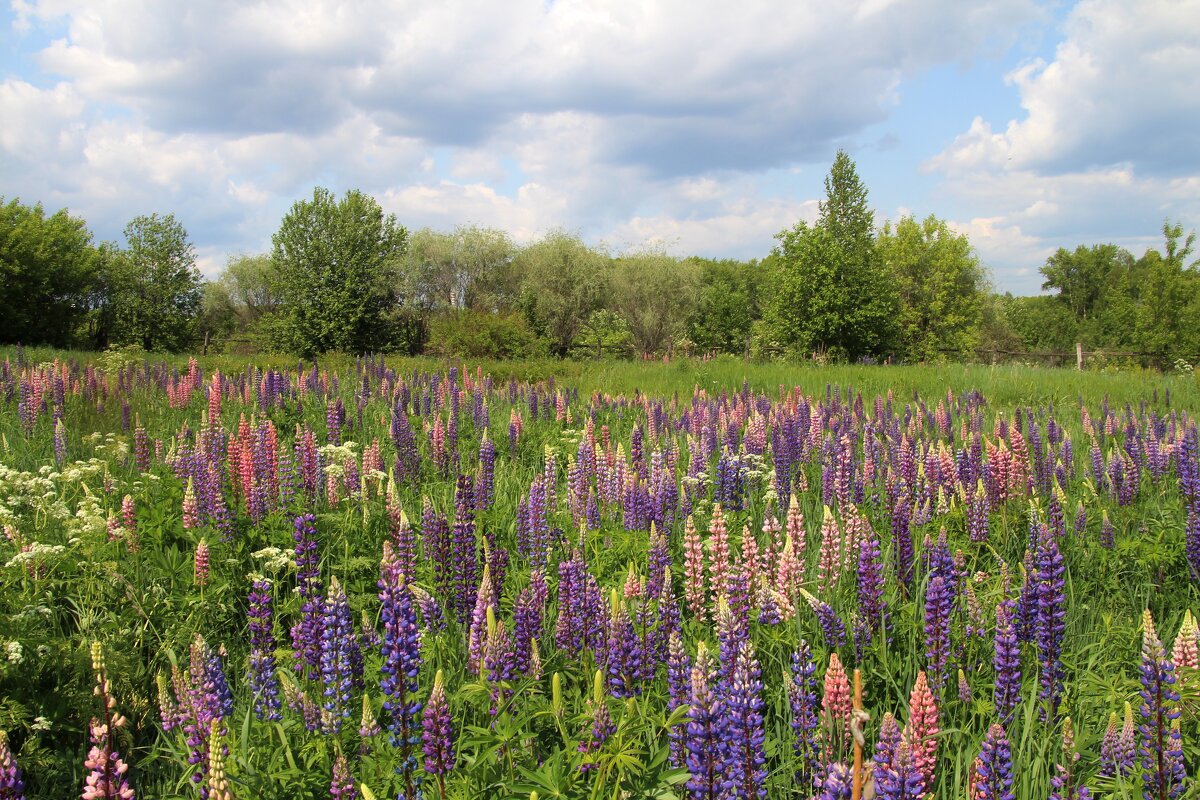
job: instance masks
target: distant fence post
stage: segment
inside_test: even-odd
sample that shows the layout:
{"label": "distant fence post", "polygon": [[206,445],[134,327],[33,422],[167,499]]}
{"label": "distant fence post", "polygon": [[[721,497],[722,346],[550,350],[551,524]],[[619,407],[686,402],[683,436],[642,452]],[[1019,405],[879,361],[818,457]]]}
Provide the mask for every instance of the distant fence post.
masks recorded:
{"label": "distant fence post", "polygon": [[1082,342],[1077,342],[1076,345],[1077,367],[1079,371],[1082,371],[1084,367],[1084,359],[1082,346]]}

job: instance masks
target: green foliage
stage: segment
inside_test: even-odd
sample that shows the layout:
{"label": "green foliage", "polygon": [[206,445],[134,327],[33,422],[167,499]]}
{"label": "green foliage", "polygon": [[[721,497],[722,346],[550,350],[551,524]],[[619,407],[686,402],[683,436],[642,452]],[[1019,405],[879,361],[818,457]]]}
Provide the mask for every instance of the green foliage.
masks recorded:
{"label": "green foliage", "polygon": [[747,349],[753,325],[759,316],[759,281],[764,270],[755,262],[745,263],[728,260],[691,259],[699,268],[699,284],[696,303],[688,321],[688,336],[700,352],[717,352],[742,355]]}
{"label": "green foliage", "polygon": [[73,343],[77,330],[89,309],[92,291],[97,281],[100,259],[84,221],[69,215],[65,209],[48,216],[40,204],[25,206],[17,198],[5,203],[0,196],[0,342],[66,346]]}
{"label": "green foliage", "polygon": [[100,312],[98,342],[122,345],[135,343],[150,351],[178,352],[190,346],[196,337],[195,323],[202,301],[201,277],[196,265],[196,254],[184,226],[171,215],[152,214],[135,217],[125,228],[126,248],[105,250],[104,266],[105,300]]}
{"label": "green foliage", "polygon": [[520,315],[500,315],[468,310],[446,310],[432,317],[426,350],[430,355],[469,358],[516,359],[533,357],[541,354],[542,345]]}
{"label": "green foliage", "polygon": [[888,354],[894,344],[898,302],[894,285],[883,262],[875,240],[873,214],[867,205],[867,191],[849,157],[840,150],[825,182],[827,198],[820,204],[820,217],[815,227],[802,222],[778,235],[778,270],[771,284],[777,289],[766,317],[776,341],[801,353],[818,351],[852,359]]}
{"label": "green foliage", "polygon": [[608,258],[601,252],[586,246],[578,236],[562,231],[554,231],[524,249],[517,255],[514,267],[520,279],[519,307],[533,331],[547,339],[551,354],[560,357],[567,355],[592,313],[601,308],[608,285]]}
{"label": "green foliage", "polygon": [[615,260],[612,267],[611,295],[613,308],[619,313],[627,324],[631,342],[638,353],[645,355],[671,352],[675,342],[684,332],[688,316],[695,304],[696,284],[696,271],[692,262],[682,261],[661,252],[642,252],[623,256]]}
{"label": "green foliage", "polygon": [[357,190],[348,191],[339,202],[330,191],[317,187],[311,199],[295,202],[273,237],[273,259],[278,275],[277,291],[283,308],[279,344],[285,349],[307,356],[334,350],[356,353],[387,348],[386,327],[380,323],[395,301],[392,286],[397,263],[405,248],[408,232],[390,215],[385,215],[375,199]]}
{"label": "green foliage", "polygon": [[900,354],[909,361],[932,361],[970,358],[979,341],[983,307],[987,289],[984,273],[966,236],[952,230],[946,222],[931,215],[921,222],[910,216],[903,217],[893,226],[889,221],[879,233],[878,245],[884,262],[895,283],[899,297],[898,339]]}
{"label": "green foliage", "polygon": [[514,298],[509,272],[515,249],[508,234],[500,230],[473,226],[458,226],[448,234],[425,228],[413,233],[401,265],[398,284],[401,297],[408,306],[431,310],[447,308],[493,311],[509,308]]}

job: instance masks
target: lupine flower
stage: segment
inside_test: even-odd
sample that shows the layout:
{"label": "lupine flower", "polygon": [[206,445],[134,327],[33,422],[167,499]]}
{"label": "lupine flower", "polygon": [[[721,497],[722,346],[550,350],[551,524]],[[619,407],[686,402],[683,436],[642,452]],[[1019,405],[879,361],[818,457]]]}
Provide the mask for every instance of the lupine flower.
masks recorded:
{"label": "lupine flower", "polygon": [[429,698],[423,713],[423,729],[424,771],[437,776],[440,797],[445,797],[444,776],[455,767],[455,755],[452,722],[450,711],[445,692],[443,671],[438,670]]}
{"label": "lupine flower", "polygon": [[876,633],[882,631],[885,623],[886,603],[883,596],[884,584],[879,542],[869,527],[859,546],[859,553],[857,583],[857,592],[861,624],[855,627],[855,646],[860,658],[862,653],[872,642]]}
{"label": "lupine flower", "polygon": [[939,714],[937,704],[928,684],[925,672],[918,673],[910,698],[909,717],[904,734],[904,739],[911,744],[914,765],[921,776],[923,785],[931,794],[935,784],[939,726]]}
{"label": "lupine flower", "polygon": [[897,747],[890,767],[876,772],[876,786],[877,796],[882,800],[918,800],[926,796],[923,774],[917,766],[913,750],[907,742],[902,740]]}
{"label": "lupine flower", "polygon": [[751,641],[747,640],[741,643],[729,681],[722,691],[725,698],[727,715],[724,730],[724,778],[726,785],[731,786],[733,795],[740,798],[766,798],[766,762],[764,746],[765,738],[760,670]]}
{"label": "lupine flower", "polygon": [[728,534],[721,506],[719,503],[714,506],[710,523],[710,532],[707,544],[709,552],[709,573],[712,579],[712,588],[715,600],[723,597],[728,598],[728,583],[730,570]]}
{"label": "lupine flower", "polygon": [[1080,784],[1075,771],[1075,763],[1079,758],[1079,754],[1075,752],[1073,727],[1069,716],[1063,720],[1062,743],[1062,757],[1056,766],[1055,775],[1051,778],[1052,791],[1050,795],[1050,800],[1090,800],[1090,790],[1085,786]]}
{"label": "lupine flower", "polygon": [[822,759],[820,749],[820,714],[818,707],[816,668],[811,649],[807,642],[802,640],[792,656],[791,679],[787,685],[791,719],[790,723],[794,734],[793,747],[795,753],[797,769],[795,776],[796,786],[804,793],[817,790]]}
{"label": "lupine flower", "polygon": [[692,666],[687,729],[685,742],[687,750],[686,765],[690,775],[686,788],[691,800],[717,800],[722,797],[720,749],[724,734],[723,727],[726,717],[723,703],[712,689],[711,682],[715,671],[711,655],[707,652],[704,642],[699,642],[696,663]]}
{"label": "lupine flower", "polygon": [[884,773],[892,768],[898,747],[902,741],[902,732],[895,718],[891,713],[887,711],[882,719],[875,749],[873,773],[877,784],[882,778]]}
{"label": "lupine flower", "polygon": [[220,722],[214,719],[210,724],[208,743],[208,757],[207,788],[209,800],[233,800],[225,770],[224,761],[227,754],[227,747],[222,741],[223,731]]}
{"label": "lupine flower", "polygon": [[951,615],[953,611],[953,599],[950,589],[939,574],[930,580],[926,589],[925,614],[925,631],[927,668],[932,677],[931,684],[935,691],[940,691],[945,686],[947,665],[951,650]]}
{"label": "lupine flower", "polygon": [[400,760],[397,771],[402,777],[404,798],[416,800],[419,777],[416,773],[416,748],[420,741],[420,720],[421,704],[416,698],[418,673],[421,665],[420,638],[412,596],[401,575],[384,565],[379,583],[383,632],[381,676],[380,688],[385,697],[383,706],[389,717],[388,723],[392,744],[399,752]]}
{"label": "lupine flower", "polygon": [[21,770],[12,753],[7,736],[4,731],[0,731],[0,800],[25,800],[24,788],[25,787]]}
{"label": "lupine flower", "polygon": [[817,582],[818,592],[823,595],[836,586],[840,577],[841,565],[841,532],[837,521],[828,505],[824,506],[821,530],[821,540],[817,568]]}
{"label": "lupine flower", "polygon": [[974,800],[1016,800],[1012,790],[1012,759],[1011,748],[1003,726],[994,723],[989,729],[983,743],[980,755],[975,763],[976,778],[969,796]]}
{"label": "lupine flower", "polygon": [[611,600],[608,624],[606,664],[609,690],[614,697],[621,698],[631,697],[641,694],[642,687],[637,681],[647,654],[643,651],[643,644],[636,632],[631,618],[616,589],[611,592]]}
{"label": "lupine flower", "polygon": [[282,720],[278,678],[276,674],[275,646],[272,605],[272,583],[262,576],[255,576],[249,596],[249,608],[248,612],[251,644],[250,665],[248,681],[253,696],[255,714],[259,720]]}
{"label": "lupine flower", "polygon": [[489,607],[487,612],[488,618],[488,634],[483,657],[483,674],[491,687],[491,702],[490,713],[494,716],[499,714],[502,704],[506,701],[512,692],[499,684],[512,679],[514,658],[512,644],[502,620],[496,620],[494,608]]}
{"label": "lupine flower", "polygon": [[291,634],[296,670],[299,675],[315,679],[319,673],[322,601],[321,596],[321,582],[314,516],[310,514],[295,517],[293,531],[294,549],[297,572],[297,590],[302,602],[300,621],[292,627]]}
{"label": "lupine flower", "polygon": [[325,599],[321,627],[320,667],[325,699],[323,719],[325,719],[325,733],[337,733],[341,728],[342,720],[350,717],[351,664],[355,645],[352,619],[347,597],[336,576],[330,582],[329,590]]}
{"label": "lupine flower", "polygon": [[[667,709],[668,716],[687,704],[690,686],[691,660],[684,647],[682,638],[677,630],[672,630],[668,635],[667,681],[668,688]],[[669,732],[671,755],[671,763],[679,768],[684,765],[685,725],[673,725]]]}
{"label": "lupine flower", "polygon": [[1100,749],[1100,775],[1107,777],[1119,776],[1126,777],[1134,770],[1136,752],[1135,731],[1131,704],[1127,702],[1125,706],[1124,726],[1119,727],[1118,713],[1112,712]]}
{"label": "lupine flower", "polygon": [[345,754],[340,751],[334,761],[330,787],[330,795],[335,800],[358,800],[359,794]]}
{"label": "lupine flower", "polygon": [[1041,688],[1040,697],[1047,704],[1039,710],[1044,719],[1053,719],[1057,712],[1063,689],[1062,643],[1065,632],[1065,585],[1063,577],[1065,570],[1062,557],[1053,537],[1042,535],[1038,550],[1037,569],[1037,610],[1035,630],[1039,653],[1040,668],[1039,681]]}
{"label": "lupine flower", "polygon": [[831,750],[843,756],[850,748],[850,723],[852,708],[850,685],[838,654],[835,652],[830,654],[830,662],[824,678],[823,715],[823,727]]}
{"label": "lupine flower", "polygon": [[1200,669],[1200,659],[1197,624],[1190,610],[1185,610],[1184,619],[1174,641],[1171,658],[1177,669],[1182,680],[1184,676],[1183,669],[1193,670]]}
{"label": "lupine flower", "polygon": [[823,780],[820,794],[818,800],[849,800],[852,796],[852,779],[851,770],[840,762],[833,762],[827,769]]}
{"label": "lupine flower", "polygon": [[693,518],[689,516],[686,522],[683,542],[685,562],[685,596],[690,612],[695,619],[703,621],[707,618],[707,604],[704,560],[702,544],[696,529]]}
{"label": "lupine flower", "polygon": [[1140,669],[1142,687],[1141,724],[1141,757],[1146,800],[1173,800],[1181,795],[1186,781],[1179,731],[1173,724],[1179,717],[1179,696],[1174,687],[1175,680],[1174,665],[1167,659],[1162,645],[1156,633],[1150,611],[1146,610],[1143,615],[1144,634],[1142,663]]}
{"label": "lupine flower", "polygon": [[203,587],[207,585],[209,576],[209,548],[205,539],[201,538],[195,549],[194,560],[194,586]]}
{"label": "lupine flower", "polygon": [[106,671],[102,647],[98,641],[93,641],[91,648],[92,664],[97,681],[92,693],[101,701],[102,717],[92,719],[90,724],[91,748],[83,764],[88,771],[82,795],[83,800],[133,800],[135,794],[125,776],[128,767],[113,746],[113,736],[116,730],[125,725],[125,717],[116,711],[116,701],[112,694]]}
{"label": "lupine flower", "polygon": [[[591,710],[591,730],[590,737],[579,742],[578,752],[586,754],[593,754],[599,751],[615,731],[615,729],[604,693],[604,678],[601,671],[597,670],[594,677],[593,692],[589,705]],[[586,759],[580,766],[580,771],[585,773],[594,770],[597,765],[593,759]]]}

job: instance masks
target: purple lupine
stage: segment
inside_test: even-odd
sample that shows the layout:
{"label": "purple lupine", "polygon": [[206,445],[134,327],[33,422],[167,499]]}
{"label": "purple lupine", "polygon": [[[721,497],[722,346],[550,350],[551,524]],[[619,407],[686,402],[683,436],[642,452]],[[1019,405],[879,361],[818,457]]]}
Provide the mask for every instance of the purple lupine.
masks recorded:
{"label": "purple lupine", "polygon": [[[667,677],[668,694],[667,699],[667,715],[669,716],[681,707],[687,705],[691,667],[691,660],[684,647],[683,640],[677,630],[671,630],[668,639]],[[671,762],[674,767],[684,767],[685,737],[685,726],[681,724],[672,726],[668,734],[670,743]]]}
{"label": "purple lupine", "polygon": [[880,800],[918,800],[925,796],[924,776],[917,766],[912,749],[907,742],[901,741],[897,747],[890,766],[882,770],[876,770],[876,792]]}
{"label": "purple lupine", "polygon": [[383,707],[389,716],[388,724],[392,746],[398,750],[400,759],[397,771],[403,780],[402,796],[408,800],[416,800],[419,776],[416,772],[416,748],[420,741],[420,720],[421,704],[416,698],[418,673],[421,665],[420,637],[412,594],[394,565],[385,562],[381,567],[381,576],[378,582],[381,605],[382,641],[381,690],[385,697]]}
{"label": "purple lupine", "polygon": [[869,771],[874,774],[877,784],[883,777],[885,772],[891,770],[895,759],[898,748],[903,739],[903,733],[894,716],[888,711],[881,721],[872,766]]}
{"label": "purple lupine", "polygon": [[4,731],[0,731],[0,800],[25,800],[23,774],[11,750],[7,736]]}
{"label": "purple lupine", "polygon": [[722,792],[720,749],[724,734],[723,727],[726,717],[723,702],[714,691],[711,683],[715,675],[715,665],[703,642],[699,642],[696,663],[692,666],[688,719],[685,744],[687,751],[686,764],[690,777],[686,784],[690,800],[716,800],[724,796]]}
{"label": "purple lupine", "polygon": [[282,719],[278,677],[276,673],[275,646],[271,581],[261,576],[255,576],[248,596],[249,604],[248,612],[251,648],[248,682],[251,689],[256,717],[261,721],[267,720],[276,721]]}
{"label": "purple lupine", "polygon": [[444,687],[443,671],[438,669],[428,702],[423,713],[423,724],[422,737],[425,771],[436,776],[440,798],[445,799],[444,776],[454,768],[455,760],[454,740],[451,714]]}
{"label": "purple lupine", "polygon": [[803,795],[818,790],[822,760],[820,744],[820,701],[815,667],[811,647],[802,639],[791,659],[791,679],[787,686],[787,690],[791,715],[790,723],[794,734],[793,746],[796,766],[795,783]]}
{"label": "purple lupine", "polygon": [[323,720],[324,732],[332,734],[340,731],[343,719],[348,719],[350,715],[351,663],[353,650],[355,645],[352,619],[347,595],[335,576],[331,581],[323,606],[321,624],[320,668],[325,698]]}
{"label": "purple lupine", "polygon": [[451,554],[450,528],[445,516],[437,512],[429,498],[425,497],[423,501],[421,526],[424,558],[431,563],[433,587],[438,597],[442,598],[444,602],[452,602],[453,568]]}
{"label": "purple lupine", "polygon": [[514,659],[512,642],[508,635],[503,621],[496,619],[493,608],[489,607],[487,612],[488,634],[482,659],[483,675],[490,686],[490,694],[491,704],[488,712],[494,717],[500,713],[502,704],[506,703],[512,691],[500,685],[513,677],[513,665]]}
{"label": "purple lupine", "polygon": [[460,622],[464,622],[472,607],[477,591],[477,579],[478,563],[474,514],[474,482],[470,476],[460,474],[457,479],[455,497],[455,517],[452,533],[452,607]]}
{"label": "purple lupine", "polygon": [[1117,713],[1112,713],[1100,747],[1100,775],[1106,777],[1126,777],[1133,772],[1136,762],[1135,730],[1131,705],[1126,702],[1124,724],[1119,726]]}
{"label": "purple lupine", "polygon": [[765,738],[761,674],[752,643],[748,639],[743,641],[736,657],[729,681],[720,690],[726,705],[726,716],[722,743],[724,762],[724,783],[732,789],[732,797],[766,799],[766,762],[764,746]]}
{"label": "purple lupine", "polygon": [[360,795],[356,787],[354,778],[350,770],[347,758],[344,753],[338,752],[334,762],[330,786],[330,794],[333,800],[358,800]]}
{"label": "purple lupine", "polygon": [[[1100,545],[1106,549],[1112,550],[1115,543],[1115,538],[1113,525],[1109,517],[1107,510],[1102,512],[1102,520],[1100,532]],[[1192,516],[1189,512],[1189,531],[1191,526]]]}
{"label": "purple lupine", "polygon": [[301,620],[291,628],[292,645],[295,656],[295,668],[299,675],[314,679],[318,676],[321,634],[322,591],[319,567],[319,556],[316,539],[315,517],[310,514],[296,517],[294,521],[294,548],[297,571],[297,585],[301,603]]}
{"label": "purple lupine", "polygon": [[647,655],[644,651],[643,644],[636,631],[628,610],[621,601],[616,589],[612,591],[607,636],[607,652],[605,657],[608,689],[614,697],[625,698],[641,695],[642,687],[639,678]]}
{"label": "purple lupine", "polygon": [[846,645],[847,637],[845,625],[834,609],[826,602],[817,600],[812,606],[820,627],[827,648],[831,650],[838,650]]}
{"label": "purple lupine", "polygon": [[1043,720],[1052,720],[1056,717],[1063,689],[1062,643],[1065,633],[1065,567],[1055,539],[1051,536],[1043,535],[1038,549],[1037,570],[1037,612],[1035,624],[1035,637],[1038,645],[1040,669],[1039,676],[1040,691],[1039,696],[1046,704],[1039,712]]}
{"label": "purple lupine", "polygon": [[1012,790],[1012,757],[1011,748],[1003,726],[999,724],[992,724],[983,742],[980,754],[975,763],[976,780],[971,797],[975,800],[1016,800]]}
{"label": "purple lupine", "polygon": [[953,597],[943,578],[939,574],[930,580],[926,589],[925,614],[925,632],[927,668],[931,687],[938,694],[946,684],[948,660],[951,652],[951,614],[953,610]]}
{"label": "purple lupine", "polygon": [[860,624],[855,626],[855,647],[860,659],[863,652],[873,641],[875,634],[882,633],[885,624],[886,604],[884,597],[884,578],[879,543],[872,530],[868,526],[865,537],[859,543],[859,549],[857,589]]}
{"label": "purple lupine", "polygon": [[833,762],[826,771],[821,784],[821,792],[816,800],[850,800],[852,796],[852,779],[851,770],[840,762]]}
{"label": "purple lupine", "polygon": [[1182,794],[1186,781],[1180,733],[1178,725],[1180,697],[1174,686],[1176,680],[1174,664],[1169,660],[1156,633],[1150,611],[1146,610],[1143,615],[1144,632],[1142,662],[1139,671],[1142,685],[1141,724],[1139,728],[1141,736],[1140,750],[1144,785],[1144,800],[1173,800]]}
{"label": "purple lupine", "polygon": [[1013,601],[1007,600],[997,605],[994,663],[996,673],[994,703],[997,715],[1006,725],[1012,717],[1021,701],[1021,674],[1020,647],[1013,618],[1014,614]]}
{"label": "purple lupine", "polygon": [[485,429],[479,452],[479,475],[476,485],[475,500],[476,510],[481,512],[490,508],[494,498],[494,481],[496,454],[496,449]]}
{"label": "purple lupine", "polygon": [[540,636],[542,628],[542,617],[543,609],[534,587],[530,585],[523,588],[513,606],[514,632],[514,667],[518,674],[524,674],[529,670],[533,646]]}
{"label": "purple lupine", "polygon": [[913,562],[914,556],[912,539],[910,527],[910,511],[909,502],[902,496],[896,503],[894,507],[891,526],[892,530],[893,554],[895,561],[896,575],[901,587],[901,592],[906,593],[913,580]]}
{"label": "purple lupine", "polygon": [[1189,500],[1185,529],[1185,552],[1188,564],[1190,568],[1194,582],[1200,583],[1200,501]]}

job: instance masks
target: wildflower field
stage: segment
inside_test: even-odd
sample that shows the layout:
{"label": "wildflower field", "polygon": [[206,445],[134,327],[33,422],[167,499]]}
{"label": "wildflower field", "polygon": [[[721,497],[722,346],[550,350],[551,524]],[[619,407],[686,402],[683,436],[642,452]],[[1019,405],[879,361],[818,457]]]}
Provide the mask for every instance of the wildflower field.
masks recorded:
{"label": "wildflower field", "polygon": [[7,349],[0,361],[0,800],[19,798],[698,798],[1170,798],[1198,796],[1192,779],[1200,769],[1200,434],[1200,393],[1192,376],[1098,375],[1020,369],[755,366],[729,361],[613,366],[546,362],[471,364],[368,358],[310,362],[143,359]]}

